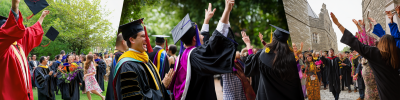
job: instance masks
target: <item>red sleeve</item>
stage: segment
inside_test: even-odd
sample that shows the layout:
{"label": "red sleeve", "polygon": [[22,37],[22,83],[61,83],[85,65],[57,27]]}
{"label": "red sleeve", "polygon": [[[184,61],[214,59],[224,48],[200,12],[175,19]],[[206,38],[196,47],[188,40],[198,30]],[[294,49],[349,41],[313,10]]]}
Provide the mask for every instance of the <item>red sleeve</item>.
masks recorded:
{"label": "red sleeve", "polygon": [[4,49],[4,48],[8,48],[11,44],[20,39],[24,37],[25,32],[25,28],[23,25],[23,20],[22,16],[20,12],[19,13],[20,18],[18,19],[18,23],[14,17],[14,15],[10,10],[9,16],[7,20],[0,29],[0,49],[0,55],[4,55],[5,53],[8,49]]}
{"label": "red sleeve", "polygon": [[27,57],[29,53],[33,48],[34,48],[40,45],[41,42],[43,37],[44,32],[43,31],[41,24],[38,22],[35,23],[35,24],[31,26],[26,28],[25,35],[20,41],[18,41],[22,46],[26,55]]}

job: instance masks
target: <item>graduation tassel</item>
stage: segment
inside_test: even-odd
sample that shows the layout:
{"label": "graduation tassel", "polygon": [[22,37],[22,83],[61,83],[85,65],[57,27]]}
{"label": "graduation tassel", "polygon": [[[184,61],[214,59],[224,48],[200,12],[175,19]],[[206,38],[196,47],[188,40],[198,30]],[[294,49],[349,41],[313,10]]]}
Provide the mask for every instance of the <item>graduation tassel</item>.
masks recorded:
{"label": "graduation tassel", "polygon": [[49,43],[46,45],[42,45],[42,47],[47,47],[51,42],[50,40]]}
{"label": "graduation tassel", "polygon": [[165,39],[166,47],[165,46],[166,50],[167,51],[168,51],[168,47],[169,49],[167,39]]}
{"label": "graduation tassel", "polygon": [[271,28],[270,39],[270,43],[272,43],[272,37],[273,33]]}
{"label": "graduation tassel", "polygon": [[140,19],[143,25],[145,31],[145,35],[146,39],[145,40],[147,44],[147,52],[149,53],[153,52],[153,49],[152,49],[148,35],[146,27],[141,19]]}
{"label": "graduation tassel", "polygon": [[29,16],[28,15],[27,20],[31,19],[34,15],[33,14]]}

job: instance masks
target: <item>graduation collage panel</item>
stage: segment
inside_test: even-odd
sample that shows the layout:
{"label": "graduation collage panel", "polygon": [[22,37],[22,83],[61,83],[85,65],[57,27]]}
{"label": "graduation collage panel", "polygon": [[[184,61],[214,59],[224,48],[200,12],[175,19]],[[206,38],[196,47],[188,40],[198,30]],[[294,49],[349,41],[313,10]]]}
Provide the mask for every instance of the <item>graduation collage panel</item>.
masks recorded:
{"label": "graduation collage panel", "polygon": [[[238,100],[252,100],[256,98],[270,98],[271,94],[257,94],[259,88],[266,89],[259,74],[255,74],[245,69],[246,61],[251,56],[261,52],[269,52],[269,45],[280,42],[291,48],[292,42],[288,28],[284,6],[284,0],[0,0],[0,47],[6,49],[0,50],[0,64],[8,66],[0,68],[0,81],[5,83],[0,85],[0,100],[136,100],[148,99],[159,100],[176,100],[180,99],[197,100]],[[286,93],[277,93],[278,97],[285,97]],[[284,81],[290,83],[294,82]]]}

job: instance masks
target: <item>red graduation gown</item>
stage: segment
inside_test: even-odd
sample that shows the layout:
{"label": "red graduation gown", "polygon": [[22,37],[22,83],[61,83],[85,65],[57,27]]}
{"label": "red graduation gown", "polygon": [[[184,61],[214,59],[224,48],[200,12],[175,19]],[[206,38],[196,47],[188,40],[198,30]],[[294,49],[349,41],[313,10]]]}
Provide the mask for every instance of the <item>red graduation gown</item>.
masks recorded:
{"label": "red graduation gown", "polygon": [[[23,19],[21,14],[19,11],[19,17],[18,21],[16,21],[12,12],[10,11],[8,20],[6,22],[0,29],[0,66],[1,64],[0,71],[0,100],[33,100],[32,88],[29,68],[26,57],[32,49],[39,45],[42,39],[43,31],[42,26],[38,22],[31,26],[32,27],[25,28],[22,23]],[[16,41],[18,45],[21,49],[21,53],[18,48],[12,44]],[[30,96],[27,94],[30,93]]]}

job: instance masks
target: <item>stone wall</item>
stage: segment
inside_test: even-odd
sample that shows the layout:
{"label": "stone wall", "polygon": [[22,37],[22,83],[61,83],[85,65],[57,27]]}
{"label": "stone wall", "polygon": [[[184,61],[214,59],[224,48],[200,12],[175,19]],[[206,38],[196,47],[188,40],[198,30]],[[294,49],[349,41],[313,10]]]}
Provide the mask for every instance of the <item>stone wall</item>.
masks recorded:
{"label": "stone wall", "polygon": [[[325,4],[322,5],[321,12],[318,18],[315,18],[309,15],[308,10],[308,4],[306,0],[283,0],[286,16],[288,22],[289,30],[291,34],[291,38],[293,43],[296,43],[299,47],[301,42],[305,43],[304,44],[303,51],[308,50],[308,48],[319,51],[320,50],[327,50],[331,48],[332,48],[337,51],[338,50],[337,43],[336,34],[333,29],[332,27],[332,23],[330,19],[328,11]],[[313,41],[313,33],[317,34],[317,42]]]}

